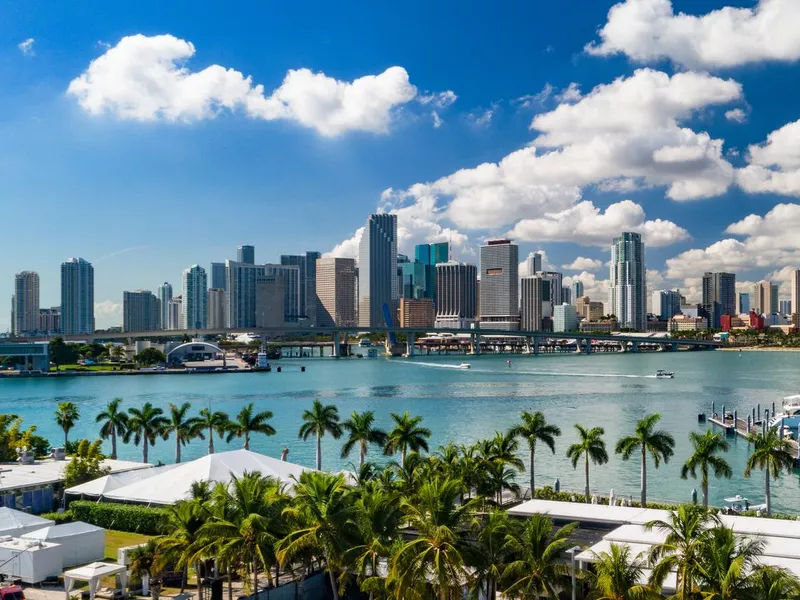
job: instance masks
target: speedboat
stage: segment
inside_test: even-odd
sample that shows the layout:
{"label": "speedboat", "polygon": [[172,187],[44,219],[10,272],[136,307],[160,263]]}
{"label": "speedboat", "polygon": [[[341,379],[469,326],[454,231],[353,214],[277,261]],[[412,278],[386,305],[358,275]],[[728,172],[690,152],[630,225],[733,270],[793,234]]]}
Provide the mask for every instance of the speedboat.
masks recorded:
{"label": "speedboat", "polygon": [[770,419],[769,424],[770,428],[787,427],[797,432],[800,425],[800,395],[784,397],[782,409]]}
{"label": "speedboat", "polygon": [[674,373],[663,370],[662,371],[661,369],[656,372],[655,377],[661,379],[669,379],[674,378]]}
{"label": "speedboat", "polygon": [[726,505],[723,510],[730,514],[740,514],[747,511],[762,511],[766,510],[766,504],[751,505],[748,499],[738,494],[736,496],[725,498],[724,501]]}
{"label": "speedboat", "polygon": [[457,368],[462,369],[469,369],[471,368],[471,364],[469,363],[460,363]]}

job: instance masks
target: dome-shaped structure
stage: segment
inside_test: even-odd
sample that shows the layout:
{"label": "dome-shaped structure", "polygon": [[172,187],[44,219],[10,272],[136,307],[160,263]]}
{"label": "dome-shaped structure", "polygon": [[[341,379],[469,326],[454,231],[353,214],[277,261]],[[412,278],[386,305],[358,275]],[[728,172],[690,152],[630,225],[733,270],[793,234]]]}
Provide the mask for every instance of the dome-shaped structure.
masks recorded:
{"label": "dome-shaped structure", "polygon": [[200,341],[195,341],[182,344],[171,350],[167,355],[167,360],[168,364],[178,364],[186,362],[199,362],[209,360],[215,360],[225,353],[216,345],[208,342]]}

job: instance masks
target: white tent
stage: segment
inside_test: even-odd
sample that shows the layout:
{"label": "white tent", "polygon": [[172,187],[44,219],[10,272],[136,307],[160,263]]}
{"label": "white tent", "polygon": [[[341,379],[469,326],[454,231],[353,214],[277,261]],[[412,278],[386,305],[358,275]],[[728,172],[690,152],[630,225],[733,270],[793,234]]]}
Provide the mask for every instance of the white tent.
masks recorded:
{"label": "white tent", "polygon": [[95,562],[80,568],[69,570],[64,572],[64,582],[65,586],[66,600],[70,599],[70,592],[76,580],[88,582],[89,586],[90,599],[94,600],[98,585],[103,577],[114,575],[120,576],[121,588],[124,590],[127,584],[127,569],[125,565],[121,565],[99,562]]}
{"label": "white tent", "polygon": [[289,486],[294,485],[294,478],[299,478],[300,474],[311,469],[250,451],[244,449],[208,455],[190,462],[181,464],[172,469],[141,481],[135,482],[104,494],[104,498],[137,503],[169,505],[189,497],[192,482],[203,481],[229,483],[233,475],[240,477],[247,472],[257,472],[264,476],[272,477]]}
{"label": "white tent", "polygon": [[63,566],[67,568],[102,560],[105,556],[105,540],[106,534],[104,529],[82,522],[73,522],[43,528],[23,535],[22,539],[39,540],[60,544],[63,552]]}
{"label": "white tent", "polygon": [[49,526],[54,525],[54,521],[5,507],[0,508],[0,536],[20,537],[22,534]]}
{"label": "white tent", "polygon": [[144,480],[159,474],[173,469],[180,466],[179,464],[173,464],[162,466],[110,474],[88,482],[69,488],[65,490],[66,494],[98,497],[103,496],[108,492],[118,489],[129,484]]}

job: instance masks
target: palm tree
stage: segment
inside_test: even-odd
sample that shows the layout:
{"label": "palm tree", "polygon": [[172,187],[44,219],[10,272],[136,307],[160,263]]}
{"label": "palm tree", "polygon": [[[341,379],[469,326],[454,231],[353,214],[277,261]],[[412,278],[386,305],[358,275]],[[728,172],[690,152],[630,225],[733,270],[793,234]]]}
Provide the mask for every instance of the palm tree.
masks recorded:
{"label": "palm tree", "polygon": [[419,426],[423,419],[422,417],[409,417],[408,410],[402,415],[395,413],[391,413],[391,417],[395,423],[393,429],[389,432],[384,449],[385,455],[391,455],[398,451],[401,451],[401,462],[405,462],[406,453],[409,449],[416,452],[423,450],[427,452],[429,449],[427,440],[431,435],[431,431],[427,428]]}
{"label": "palm tree", "polygon": [[187,401],[179,407],[171,403],[169,405],[169,415],[166,423],[163,429],[163,434],[165,438],[170,434],[174,433],[176,443],[175,460],[176,464],[181,462],[181,448],[194,438],[202,436],[202,423],[200,419],[196,417],[187,417],[188,412],[191,410],[191,403]]}
{"label": "palm tree", "polygon": [[144,464],[148,462],[148,447],[155,444],[156,438],[160,436],[165,440],[164,429],[170,422],[163,415],[163,410],[153,406],[149,401],[143,405],[141,409],[131,408],[128,411],[128,427],[124,437],[125,444],[133,437],[134,445],[142,444],[142,455]]}
{"label": "palm tree", "polygon": [[518,442],[514,436],[498,432],[493,439],[480,441],[478,445],[483,463],[478,488],[481,493],[486,496],[495,495],[494,501],[498,506],[502,505],[502,492],[507,489],[519,495],[519,486],[516,482],[516,474],[513,470],[524,471],[524,465],[521,459],[517,456]]}
{"label": "palm tree", "polygon": [[100,434],[103,439],[111,438],[112,450],[110,457],[112,459],[117,459],[117,436],[123,437],[126,430],[128,417],[126,413],[119,410],[122,399],[118,397],[109,402],[105,410],[97,415],[95,419],[96,423],[102,423],[100,431]]}
{"label": "palm tree", "polygon": [[534,468],[535,452],[537,443],[541,442],[551,449],[552,453],[555,454],[555,438],[561,435],[561,429],[555,425],[548,424],[542,412],[531,413],[524,410],[521,414],[522,422],[511,428],[509,432],[513,436],[522,438],[527,442],[530,454],[530,488],[532,498],[535,488]]}
{"label": "palm tree", "polygon": [[771,501],[770,478],[778,479],[782,472],[791,473],[795,465],[795,460],[791,453],[788,441],[780,438],[777,430],[770,427],[763,433],[750,435],[748,439],[754,446],[754,451],[748,458],[744,473],[745,477],[750,477],[753,469],[757,468],[765,471],[765,492],[766,512],[767,516],[771,516]]}
{"label": "palm tree", "polygon": [[214,454],[214,431],[221,437],[229,430],[230,422],[227,413],[220,411],[211,411],[210,408],[204,408],[199,411],[200,429],[207,431],[208,439],[208,454]]}
{"label": "palm tree", "polygon": [[786,569],[774,567],[761,567],[750,576],[750,589],[751,597],[760,600],[785,600],[800,597],[800,582],[796,576]]}
{"label": "palm tree", "polygon": [[348,438],[342,448],[341,457],[346,458],[357,443],[359,446],[359,468],[363,465],[367,454],[369,444],[374,444],[382,446],[386,443],[387,435],[385,431],[374,426],[374,414],[371,410],[361,413],[354,411],[349,419],[341,424],[343,429],[349,433]]}
{"label": "palm tree", "polygon": [[324,405],[318,400],[314,400],[313,405],[311,410],[305,410],[301,416],[304,422],[299,431],[298,436],[304,441],[313,434],[316,438],[316,470],[322,471],[322,462],[321,439],[327,432],[334,438],[338,440],[342,433],[342,427],[339,421],[338,408],[334,405]]}
{"label": "palm tree", "polygon": [[535,514],[524,522],[516,522],[514,528],[506,536],[505,548],[512,555],[503,572],[504,596],[512,598],[534,598],[547,597],[553,600],[557,600],[559,590],[569,587],[570,568],[565,559],[567,551],[572,544],[570,539],[578,524],[571,523],[554,531],[553,521],[543,514]]}
{"label": "palm tree", "polygon": [[689,437],[693,447],[693,452],[681,469],[681,477],[685,480],[690,473],[693,478],[697,478],[697,471],[700,470],[701,487],[704,507],[708,507],[708,489],[709,471],[713,470],[714,476],[718,478],[725,477],[732,478],[732,469],[725,459],[717,456],[718,452],[728,452],[729,445],[722,434],[707,430],[703,435],[696,432],[690,432]]}
{"label": "palm tree", "polygon": [[590,459],[594,464],[604,464],[608,462],[608,456],[605,443],[602,438],[605,430],[601,427],[595,427],[589,430],[577,424],[574,426],[579,435],[579,441],[571,445],[567,451],[567,457],[571,459],[573,468],[577,468],[578,461],[583,457],[585,461],[585,501],[590,503],[589,468]]}
{"label": "palm tree", "polygon": [[655,529],[666,535],[664,541],[651,547],[648,559],[653,567],[650,584],[660,588],[669,572],[677,571],[676,599],[681,600],[692,600],[701,570],[703,548],[708,538],[709,530],[720,523],[718,517],[709,513],[706,508],[694,505],[683,505],[671,511],[668,521],[656,520],[644,524],[647,531]]}
{"label": "palm tree", "polygon": [[260,433],[269,436],[275,435],[276,431],[269,422],[273,415],[272,411],[263,411],[254,414],[254,403],[250,404],[242,408],[235,418],[237,420],[230,422],[226,442],[230,443],[234,437],[244,437],[244,449],[249,451],[250,445],[250,433]]}
{"label": "palm tree", "polygon": [[[188,500],[168,507],[164,527],[168,533],[156,539],[156,546],[158,553],[157,565],[161,570],[170,564],[182,570],[181,593],[185,590],[188,567],[195,562],[196,546],[200,538],[199,532],[209,517],[208,510],[200,502]],[[201,590],[201,569],[195,568],[198,577],[197,588]]]}
{"label": "palm tree", "polygon": [[357,530],[353,517],[353,509],[349,500],[343,475],[334,475],[322,472],[304,471],[293,489],[294,497],[292,504],[283,510],[283,515],[291,519],[296,519],[301,525],[293,530],[279,542],[277,555],[281,565],[287,564],[297,555],[310,549],[317,556],[324,561],[330,579],[334,600],[339,600],[339,591],[336,582],[336,573],[345,566],[345,555],[348,549],[354,546],[358,538]]}
{"label": "palm tree", "polygon": [[595,555],[594,570],[586,572],[589,578],[593,591],[590,597],[594,600],[659,600],[663,597],[651,586],[640,584],[647,564],[636,556],[631,556],[631,550],[629,546],[612,543],[608,552],[602,552]]}
{"label": "palm tree", "polygon": [[703,598],[709,600],[726,600],[747,597],[751,584],[750,578],[760,565],[760,559],[765,547],[765,541],[736,535],[732,529],[724,526],[717,526],[710,530],[700,553],[700,567],[698,573],[698,582],[702,590]]}
{"label": "palm tree", "polygon": [[473,565],[475,570],[472,591],[475,597],[483,597],[489,600],[495,600],[499,582],[508,561],[509,554],[506,544],[506,537],[512,527],[510,516],[505,511],[494,510],[483,519],[475,519],[473,525],[475,533],[475,551]]}
{"label": "palm tree", "polygon": [[56,423],[60,426],[64,433],[65,449],[68,442],[68,433],[76,424],[80,416],[78,407],[72,402],[67,401],[59,403],[55,415]]}
{"label": "palm tree", "polygon": [[672,435],[664,430],[655,430],[655,426],[661,418],[660,414],[654,413],[639,421],[636,426],[634,435],[621,438],[617,444],[615,452],[622,455],[622,460],[628,460],[637,449],[641,450],[641,506],[646,509],[647,483],[647,454],[649,453],[653,460],[655,467],[658,468],[662,459],[667,464],[674,451],[675,442]]}

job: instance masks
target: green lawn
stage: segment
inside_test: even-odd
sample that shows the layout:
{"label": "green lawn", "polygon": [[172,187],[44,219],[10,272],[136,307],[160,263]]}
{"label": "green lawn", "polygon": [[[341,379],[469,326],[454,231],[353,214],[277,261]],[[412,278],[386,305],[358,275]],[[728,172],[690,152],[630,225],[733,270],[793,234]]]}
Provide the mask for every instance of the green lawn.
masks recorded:
{"label": "green lawn", "polygon": [[[109,371],[118,370],[121,365],[113,364],[103,364],[83,365],[74,364],[70,365],[60,365],[58,370],[61,371]],[[51,367],[50,371],[55,372],[57,368]]]}
{"label": "green lawn", "polygon": [[117,562],[117,550],[122,547],[132,546],[143,543],[149,540],[152,536],[134,533],[116,531],[114,530],[106,530],[105,561]]}

